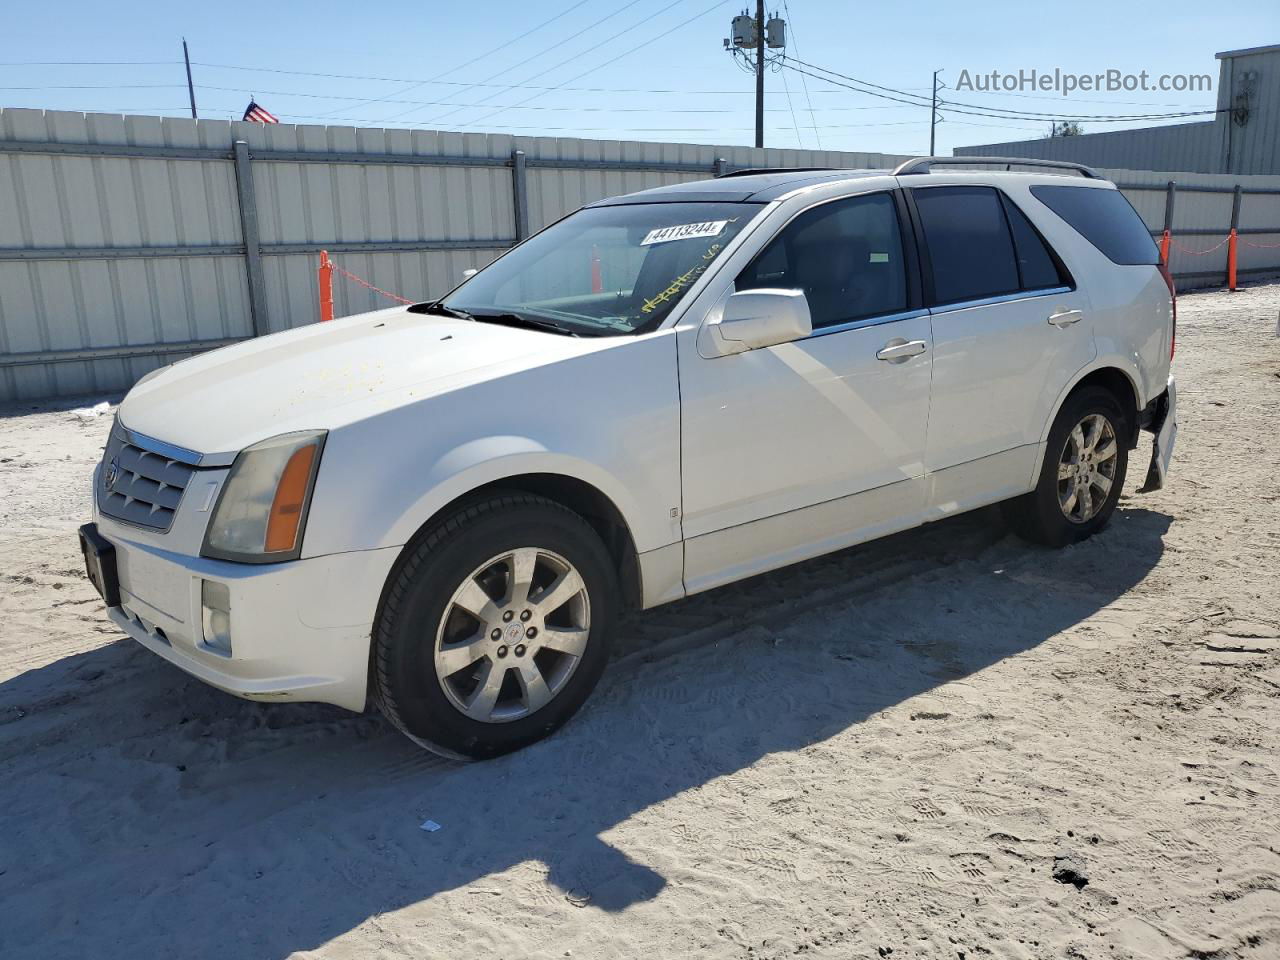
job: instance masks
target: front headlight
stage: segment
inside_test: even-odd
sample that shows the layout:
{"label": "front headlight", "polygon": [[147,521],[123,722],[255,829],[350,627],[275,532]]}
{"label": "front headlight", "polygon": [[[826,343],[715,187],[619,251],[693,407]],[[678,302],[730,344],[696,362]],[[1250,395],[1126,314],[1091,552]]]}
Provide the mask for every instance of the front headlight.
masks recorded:
{"label": "front headlight", "polygon": [[326,435],[326,431],[309,431],[281,435],[246,448],[236,458],[217,501],[201,553],[207,557],[244,562],[264,563],[296,559],[300,552],[307,511]]}

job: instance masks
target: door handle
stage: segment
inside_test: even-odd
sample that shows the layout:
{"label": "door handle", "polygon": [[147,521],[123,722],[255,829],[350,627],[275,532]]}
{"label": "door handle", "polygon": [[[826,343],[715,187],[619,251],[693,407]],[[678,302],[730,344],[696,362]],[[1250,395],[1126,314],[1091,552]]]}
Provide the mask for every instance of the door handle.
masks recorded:
{"label": "door handle", "polygon": [[1053,313],[1048,316],[1047,321],[1050,324],[1062,328],[1075,324],[1083,319],[1083,312],[1077,309],[1071,309],[1069,310],[1060,310]]}
{"label": "door handle", "polygon": [[891,341],[876,354],[878,359],[889,362],[901,362],[923,353],[928,349],[925,341],[919,340],[906,341],[899,339]]}

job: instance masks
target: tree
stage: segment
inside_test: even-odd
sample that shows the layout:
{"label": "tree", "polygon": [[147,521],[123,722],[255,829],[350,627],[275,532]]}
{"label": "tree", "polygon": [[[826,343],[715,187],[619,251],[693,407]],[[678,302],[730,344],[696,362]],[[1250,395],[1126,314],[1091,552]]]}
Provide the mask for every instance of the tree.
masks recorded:
{"label": "tree", "polygon": [[1082,135],[1084,131],[1079,123],[1075,121],[1065,121],[1061,123],[1053,123],[1051,132],[1047,138],[1059,137],[1076,136]]}

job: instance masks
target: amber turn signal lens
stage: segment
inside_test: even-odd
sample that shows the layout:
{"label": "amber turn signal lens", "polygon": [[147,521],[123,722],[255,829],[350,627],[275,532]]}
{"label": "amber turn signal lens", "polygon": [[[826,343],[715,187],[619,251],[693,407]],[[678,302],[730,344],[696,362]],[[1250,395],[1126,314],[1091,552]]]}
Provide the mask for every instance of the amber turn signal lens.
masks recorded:
{"label": "amber turn signal lens", "polygon": [[296,546],[311,473],[317,450],[315,443],[297,449],[291,456],[282,473],[272,504],[267,525],[265,541],[265,552],[270,553],[292,551]]}

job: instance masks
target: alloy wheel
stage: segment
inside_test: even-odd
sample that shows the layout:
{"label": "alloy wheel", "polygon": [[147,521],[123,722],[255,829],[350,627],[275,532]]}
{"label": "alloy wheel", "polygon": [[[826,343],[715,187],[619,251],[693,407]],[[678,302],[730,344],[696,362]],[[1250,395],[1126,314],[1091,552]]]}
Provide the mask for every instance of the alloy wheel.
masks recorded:
{"label": "alloy wheel", "polygon": [[495,556],[474,570],[453,592],[435,636],[434,663],[437,680],[453,705],[471,719],[487,723],[502,723],[525,718],[550,702],[565,687],[584,654],[590,633],[590,600],[579,570],[562,556],[538,547],[522,547]]}
{"label": "alloy wheel", "polygon": [[1101,511],[1111,493],[1117,470],[1119,449],[1114,426],[1105,415],[1093,413],[1085,416],[1069,433],[1060,457],[1058,469],[1058,501],[1063,514],[1071,523],[1080,524],[1088,522]]}

